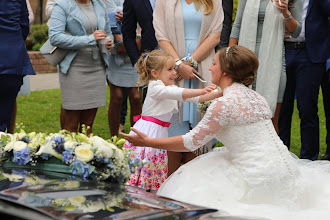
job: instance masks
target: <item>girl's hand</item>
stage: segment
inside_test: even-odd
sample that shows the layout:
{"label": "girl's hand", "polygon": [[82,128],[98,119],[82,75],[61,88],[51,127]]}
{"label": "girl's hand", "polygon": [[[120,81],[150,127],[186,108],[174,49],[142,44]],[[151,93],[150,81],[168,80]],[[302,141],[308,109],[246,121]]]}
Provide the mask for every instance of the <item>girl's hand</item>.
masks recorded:
{"label": "girl's hand", "polygon": [[208,86],[203,89],[205,93],[203,94],[207,94],[215,90],[213,89],[216,89],[216,85],[214,84],[212,84]]}
{"label": "girl's hand", "polygon": [[121,135],[129,142],[134,146],[147,146],[148,139],[149,137],[143,133],[132,127],[131,126],[131,131],[135,132],[137,134],[135,135],[131,135],[120,132]]}
{"label": "girl's hand", "polygon": [[107,36],[106,32],[103,30],[96,30],[93,34],[96,41],[98,41],[106,38]]}

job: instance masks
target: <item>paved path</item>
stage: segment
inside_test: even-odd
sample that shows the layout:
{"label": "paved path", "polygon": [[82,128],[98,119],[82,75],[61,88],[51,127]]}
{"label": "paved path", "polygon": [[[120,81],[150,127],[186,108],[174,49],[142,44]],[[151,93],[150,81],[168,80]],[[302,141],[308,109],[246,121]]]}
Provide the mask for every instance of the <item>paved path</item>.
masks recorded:
{"label": "paved path", "polygon": [[38,74],[30,76],[30,85],[31,91],[42,90],[51,89],[55,89],[59,88],[59,86],[58,73],[48,73],[46,74]]}

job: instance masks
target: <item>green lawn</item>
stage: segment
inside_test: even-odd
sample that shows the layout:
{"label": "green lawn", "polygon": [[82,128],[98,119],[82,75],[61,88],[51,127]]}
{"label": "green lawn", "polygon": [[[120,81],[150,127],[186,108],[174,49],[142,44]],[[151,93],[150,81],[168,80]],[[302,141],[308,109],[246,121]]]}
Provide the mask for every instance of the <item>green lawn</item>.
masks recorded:
{"label": "green lawn", "polygon": [[[59,116],[61,104],[61,97],[59,88],[51,90],[37,91],[31,92],[31,95],[18,97],[18,107],[16,123],[23,123],[25,127],[26,132],[36,131],[49,133],[56,132],[60,130]],[[107,139],[110,137],[110,133],[108,125],[107,112],[108,106],[99,108],[94,124],[93,133]],[[297,155],[299,155],[300,145],[301,147],[300,138],[300,131],[299,127],[300,121],[297,110],[295,108],[293,119],[292,128],[291,151]],[[322,99],[322,95],[320,95],[319,100],[320,133],[320,135],[321,156],[324,153],[326,148],[325,139],[326,132],[324,112]],[[125,132],[129,133],[129,120],[127,115],[125,127]],[[107,105],[109,100],[109,90],[107,87]]]}

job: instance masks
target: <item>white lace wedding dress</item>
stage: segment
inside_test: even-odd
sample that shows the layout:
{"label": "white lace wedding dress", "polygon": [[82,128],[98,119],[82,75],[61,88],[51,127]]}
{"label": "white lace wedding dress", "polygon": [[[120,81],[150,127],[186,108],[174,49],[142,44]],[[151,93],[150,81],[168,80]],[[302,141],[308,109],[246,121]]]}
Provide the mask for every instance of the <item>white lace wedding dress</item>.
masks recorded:
{"label": "white lace wedding dress", "polygon": [[224,146],[201,156],[182,166],[168,178],[166,182],[162,185],[157,194],[181,201],[213,208],[219,209],[218,215],[230,215],[253,216],[280,220],[291,219],[330,219],[330,163],[326,161],[316,161],[300,160],[289,152],[274,130],[271,120],[271,110],[263,97],[254,91],[241,84],[235,83],[223,91],[224,95],[213,102],[201,122],[189,133],[183,136],[185,147],[193,151],[202,146],[210,140],[215,138],[222,142]]}

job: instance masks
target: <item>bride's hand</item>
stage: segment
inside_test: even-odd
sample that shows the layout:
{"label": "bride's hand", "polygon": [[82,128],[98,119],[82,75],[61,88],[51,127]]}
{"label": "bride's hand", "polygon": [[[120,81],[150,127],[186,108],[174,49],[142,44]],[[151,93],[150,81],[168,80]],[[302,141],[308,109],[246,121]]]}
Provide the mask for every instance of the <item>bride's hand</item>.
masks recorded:
{"label": "bride's hand", "polygon": [[148,141],[147,141],[149,137],[147,135],[132,127],[131,130],[132,131],[136,133],[136,135],[131,135],[120,132],[121,135],[129,142],[133,145],[136,146],[146,146]]}

